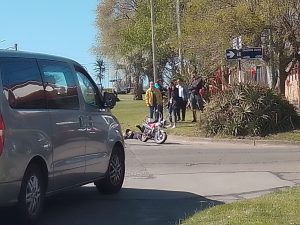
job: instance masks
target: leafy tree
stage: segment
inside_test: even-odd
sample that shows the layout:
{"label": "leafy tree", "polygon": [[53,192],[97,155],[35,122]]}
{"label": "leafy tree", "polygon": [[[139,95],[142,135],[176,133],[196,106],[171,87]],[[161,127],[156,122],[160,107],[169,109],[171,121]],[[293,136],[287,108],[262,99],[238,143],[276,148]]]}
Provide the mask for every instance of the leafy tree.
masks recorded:
{"label": "leafy tree", "polygon": [[262,17],[265,21],[266,27],[270,33],[270,38],[269,43],[273,48],[269,50],[274,51],[274,59],[279,71],[280,91],[284,93],[285,82],[287,75],[285,69],[287,65],[293,58],[297,57],[300,45],[300,31],[299,33],[300,25],[300,2],[297,0],[265,0],[260,2],[260,12]]}
{"label": "leafy tree", "polygon": [[[94,51],[96,54],[100,52],[109,57],[116,62],[121,61],[126,62],[129,67],[133,65],[138,65],[133,74],[135,81],[139,77],[144,75],[148,76],[149,80],[153,80],[152,57],[151,20],[149,0],[141,0],[137,1],[131,0],[105,0],[98,4],[97,13],[97,18],[96,23],[100,33]],[[162,76],[166,65],[174,55],[174,50],[176,33],[174,16],[175,6],[173,0],[157,0],[155,3],[155,15],[156,19],[155,24],[156,36],[157,54],[156,52],[159,76]]]}
{"label": "leafy tree", "polygon": [[[245,46],[261,46],[261,34],[268,31],[268,42],[265,47],[267,47],[269,58],[267,58],[267,63],[271,58],[275,66],[279,69],[280,79],[280,90],[284,92],[284,83],[287,74],[285,68],[292,58],[296,56],[299,49],[299,12],[300,4],[298,0],[219,0],[213,1],[205,0],[190,0],[184,18],[184,39],[186,55],[189,59],[199,65],[203,73],[209,73],[214,70],[216,66],[224,62],[224,55],[225,49],[229,48],[232,38],[241,35]],[[275,87],[276,80],[272,83]]]}
{"label": "leafy tree", "polygon": [[251,11],[250,7],[245,0],[217,0],[213,1],[207,0],[191,0],[187,5],[183,20],[184,42],[185,57],[191,62],[198,65],[198,70],[204,74],[208,74],[212,72],[220,65],[224,63],[224,53],[226,49],[230,47],[232,38],[238,36],[242,36],[245,41],[251,45],[257,40],[264,24],[256,10]]}
{"label": "leafy tree", "polygon": [[[182,36],[178,41],[176,24],[175,5],[175,0],[155,0],[156,34],[158,70],[160,75],[165,72],[175,74],[178,60],[177,50],[179,43],[181,43],[186,67],[195,68],[204,75],[209,75],[219,66],[226,63],[224,59],[225,49],[230,48],[231,40],[237,36],[242,36],[244,46],[260,46],[265,43],[267,56],[266,60],[269,65],[279,69],[280,90],[284,92],[284,83],[287,74],[285,70],[286,66],[293,58],[298,56],[300,41],[300,0],[181,0],[181,14]],[[99,37],[94,48],[95,53],[100,52],[117,62],[121,61],[125,62],[130,66],[134,65],[138,57],[142,58],[134,76],[140,76],[144,74],[152,80],[152,60],[150,10],[149,0],[104,0],[98,5],[96,22],[99,32]],[[266,42],[262,43],[262,34],[267,34]],[[273,88],[277,78],[274,74]]]}

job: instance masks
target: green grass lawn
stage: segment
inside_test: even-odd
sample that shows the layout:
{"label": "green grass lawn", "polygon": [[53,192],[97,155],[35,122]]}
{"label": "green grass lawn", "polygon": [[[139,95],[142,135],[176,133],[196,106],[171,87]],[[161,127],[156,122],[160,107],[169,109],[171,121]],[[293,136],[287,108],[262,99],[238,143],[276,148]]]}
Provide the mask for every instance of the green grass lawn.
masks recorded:
{"label": "green grass lawn", "polygon": [[[149,113],[149,111],[145,104],[145,100],[134,101],[132,95],[118,95],[120,100],[112,111],[113,113],[118,119],[121,125],[123,131],[128,128],[132,130],[137,131],[136,125],[142,123]],[[195,137],[205,137],[205,133],[200,129],[198,123],[192,123],[192,114],[190,110],[187,110],[186,121],[177,123],[177,127],[174,129],[168,128],[166,133],[173,135]],[[276,134],[263,138],[258,139],[275,140],[296,141],[300,141],[300,129],[294,131]],[[218,136],[214,138],[235,138],[231,136],[226,137],[222,136],[221,137]],[[165,111],[164,117],[167,118],[167,112]],[[201,115],[198,112],[198,119]]]}
{"label": "green grass lawn", "polygon": [[142,122],[148,114],[148,111],[144,101],[134,101],[132,95],[118,95],[118,96],[120,100],[112,110],[112,112],[118,119],[121,125],[123,131],[128,128],[132,130],[136,130],[135,125],[137,124],[141,124]]}
{"label": "green grass lawn", "polygon": [[[144,100],[131,100],[133,99],[132,95],[118,95],[120,100],[117,104],[112,111],[113,113],[118,119],[121,125],[123,131],[128,128],[132,130],[137,130],[136,125],[142,123],[149,114],[149,110],[146,106]],[[196,123],[192,123],[192,114],[190,110],[187,110],[186,117],[186,121],[177,123],[177,127],[175,129],[167,128],[168,134],[184,136],[204,136]],[[168,118],[166,110],[164,112],[164,118]]]}
{"label": "green grass lawn", "polygon": [[200,212],[182,222],[181,225],[300,225],[300,188],[292,188],[287,190],[275,192],[255,199],[239,201],[234,203],[216,206]]}

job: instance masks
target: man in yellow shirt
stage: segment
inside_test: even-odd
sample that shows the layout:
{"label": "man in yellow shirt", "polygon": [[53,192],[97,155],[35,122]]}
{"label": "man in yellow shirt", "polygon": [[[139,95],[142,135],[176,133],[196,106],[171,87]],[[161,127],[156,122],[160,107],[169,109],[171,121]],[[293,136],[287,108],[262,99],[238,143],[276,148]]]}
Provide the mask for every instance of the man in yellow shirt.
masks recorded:
{"label": "man in yellow shirt", "polygon": [[162,96],[159,90],[160,89],[155,88],[154,86],[154,82],[150,82],[149,88],[146,92],[145,97],[145,101],[148,108],[149,106],[149,114],[150,118],[152,118],[156,120],[158,119],[158,106],[162,106]]}

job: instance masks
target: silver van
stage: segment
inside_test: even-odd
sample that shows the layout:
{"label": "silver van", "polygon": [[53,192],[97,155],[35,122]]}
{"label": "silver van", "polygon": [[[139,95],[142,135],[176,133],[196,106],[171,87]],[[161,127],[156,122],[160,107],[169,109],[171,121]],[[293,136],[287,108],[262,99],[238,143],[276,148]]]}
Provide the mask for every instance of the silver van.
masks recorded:
{"label": "silver van", "polygon": [[16,204],[23,225],[36,223],[42,210],[45,196],[70,188],[94,182],[98,190],[105,193],[117,193],[121,188],[123,183],[125,171],[125,163],[124,142],[119,124],[116,118],[111,114],[110,110],[115,104],[114,94],[108,93],[101,94],[96,85],[84,68],[76,62],[65,58],[47,55],[14,51],[0,51],[0,206],[6,206]]}

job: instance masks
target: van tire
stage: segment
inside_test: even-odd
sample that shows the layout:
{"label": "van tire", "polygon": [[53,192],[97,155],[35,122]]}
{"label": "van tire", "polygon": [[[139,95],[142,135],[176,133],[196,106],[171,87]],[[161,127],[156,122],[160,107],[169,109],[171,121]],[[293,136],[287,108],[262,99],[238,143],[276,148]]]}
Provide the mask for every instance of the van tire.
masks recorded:
{"label": "van tire", "polygon": [[125,173],[125,160],[124,156],[123,151],[120,147],[115,147],[112,152],[109,163],[108,169],[103,179],[97,182],[95,182],[95,184],[97,188],[100,193],[109,194],[113,194],[119,192],[123,184]]}
{"label": "van tire", "polygon": [[45,196],[45,185],[42,172],[40,167],[32,163],[27,169],[23,178],[19,195],[18,203],[17,207],[19,212],[19,218],[22,224],[31,225],[36,224],[41,214],[43,207]]}

